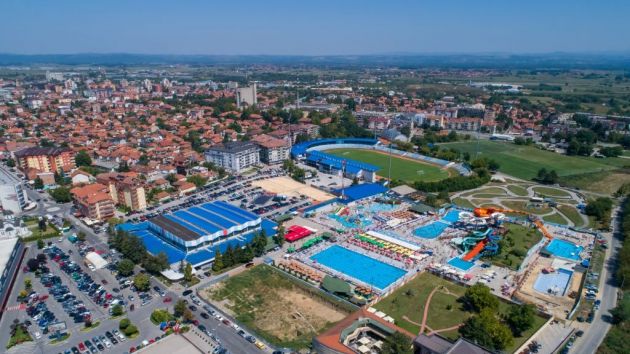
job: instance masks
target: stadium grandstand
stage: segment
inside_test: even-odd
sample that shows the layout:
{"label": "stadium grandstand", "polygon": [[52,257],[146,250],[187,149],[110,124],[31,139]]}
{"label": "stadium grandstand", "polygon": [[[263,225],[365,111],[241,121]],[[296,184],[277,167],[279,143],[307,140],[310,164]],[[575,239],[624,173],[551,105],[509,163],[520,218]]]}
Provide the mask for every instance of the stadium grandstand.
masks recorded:
{"label": "stadium grandstand", "polygon": [[166,253],[171,264],[179,262],[184,259],[194,266],[200,266],[213,260],[216,248],[223,252],[229,247],[240,247],[251,241],[255,235],[264,230],[267,236],[275,234],[276,223],[261,218],[257,215],[222,201],[216,201],[191,207],[155,217],[139,224],[122,224],[118,228],[140,238],[150,253],[155,254],[162,252]]}
{"label": "stadium grandstand", "polygon": [[333,174],[343,170],[346,178],[363,178],[365,181],[372,182],[376,181],[376,173],[380,168],[374,165],[350,159],[342,158],[324,152],[323,150],[335,148],[371,148],[380,143],[375,139],[359,138],[340,138],[336,139],[321,139],[309,141],[297,144],[292,147],[291,152],[292,158],[305,161],[306,164],[315,167],[324,172]]}

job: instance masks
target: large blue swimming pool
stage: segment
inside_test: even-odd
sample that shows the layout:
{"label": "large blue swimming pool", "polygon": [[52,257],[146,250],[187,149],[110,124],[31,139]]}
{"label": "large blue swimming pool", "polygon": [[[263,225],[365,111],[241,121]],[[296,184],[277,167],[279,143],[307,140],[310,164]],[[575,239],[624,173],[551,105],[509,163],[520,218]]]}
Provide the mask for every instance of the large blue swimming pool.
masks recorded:
{"label": "large blue swimming pool", "polygon": [[344,274],[380,289],[386,288],[404,275],[406,271],[396,267],[337,245],[334,245],[312,256],[311,259],[322,265]]}
{"label": "large blue swimming pool", "polygon": [[579,256],[583,248],[582,246],[578,246],[571,242],[559,239],[553,239],[545,249],[552,254],[557,257],[578,261],[582,258]]}
{"label": "large blue swimming pool", "polygon": [[442,220],[447,222],[454,223],[458,221],[460,212],[459,211],[455,209],[452,209],[447,212],[447,213],[442,219]]}
{"label": "large blue swimming pool", "polygon": [[573,273],[572,271],[566,269],[560,268],[554,273],[547,274],[541,273],[536,280],[534,284],[534,289],[542,293],[549,294],[557,296],[564,296],[568,287],[571,278]]}
{"label": "large blue swimming pool", "polygon": [[414,230],[413,234],[418,237],[429,239],[433,239],[438,237],[449,225],[441,221],[435,221],[420,227]]}

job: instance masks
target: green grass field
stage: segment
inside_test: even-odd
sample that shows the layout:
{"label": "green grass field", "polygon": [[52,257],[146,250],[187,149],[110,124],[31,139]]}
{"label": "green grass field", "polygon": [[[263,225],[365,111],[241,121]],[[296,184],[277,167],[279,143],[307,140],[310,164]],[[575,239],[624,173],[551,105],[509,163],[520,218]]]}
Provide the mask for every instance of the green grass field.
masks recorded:
{"label": "green grass field", "polygon": [[559,189],[547,187],[540,187],[538,186],[533,188],[534,191],[540,195],[548,197],[570,197],[569,193]]}
{"label": "green grass field", "polygon": [[[395,319],[395,324],[413,333],[419,333],[420,327],[405,319],[406,318],[416,323],[421,323],[426,299],[433,289],[438,286],[443,286],[449,290],[436,292],[432,298],[426,324],[434,330],[448,328],[464,322],[472,313],[464,309],[463,304],[458,300],[465,294],[465,287],[459,285],[429,273],[421,273],[409,282],[373,306]],[[514,351],[521,345],[539,328],[544,324],[545,318],[536,316],[533,327],[527,331],[520,337],[515,337],[513,345],[505,349],[505,352],[510,353]],[[504,314],[508,312],[513,305],[500,300],[499,313]],[[459,338],[458,331],[447,331],[440,334],[452,340]]]}
{"label": "green grass field", "polygon": [[[423,181],[438,181],[448,177],[448,172],[436,166],[398,157],[392,156],[391,165],[392,166],[391,175],[392,179],[399,179],[406,182]],[[372,164],[381,168],[377,173],[377,175],[388,178],[389,156],[386,154],[374,151],[361,149],[332,149],[325,152],[336,156],[343,157],[354,160]]]}
{"label": "green grass field", "polygon": [[567,176],[593,172],[614,170],[630,163],[627,159],[615,158],[598,159],[587,157],[567,156],[539,149],[532,146],[521,146],[510,143],[497,142],[484,140],[440,144],[442,147],[453,148],[462,152],[468,152],[474,157],[479,147],[480,156],[493,159],[499,163],[501,172],[523,179],[530,180],[536,176],[539,169],[543,168],[556,171],[559,176]]}
{"label": "green grass field", "polygon": [[543,236],[540,232],[535,229],[529,228],[518,224],[506,223],[505,227],[509,230],[505,237],[500,243],[501,246],[499,254],[496,255],[490,258],[493,263],[500,266],[507,267],[513,270],[517,270],[524,259],[526,254],[530,248],[540,241]]}

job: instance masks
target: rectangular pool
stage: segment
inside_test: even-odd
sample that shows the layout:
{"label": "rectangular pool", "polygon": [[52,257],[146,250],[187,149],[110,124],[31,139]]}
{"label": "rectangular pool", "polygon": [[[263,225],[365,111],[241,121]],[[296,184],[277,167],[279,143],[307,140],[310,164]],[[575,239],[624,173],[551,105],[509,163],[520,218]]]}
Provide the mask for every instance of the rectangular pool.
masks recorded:
{"label": "rectangular pool", "polygon": [[563,296],[565,295],[573,273],[572,271],[565,269],[561,268],[557,270],[557,272],[548,274],[540,273],[536,280],[534,284],[534,289],[539,292],[551,295],[558,296]]}
{"label": "rectangular pool", "polygon": [[361,281],[382,290],[386,288],[403,276],[407,271],[337,245],[334,245],[310,257],[310,259],[322,265]]}
{"label": "rectangular pool", "polygon": [[470,269],[475,266],[475,262],[472,262],[466,261],[458,257],[455,257],[450,260],[447,263],[452,266],[459,269],[464,271],[468,271]]}
{"label": "rectangular pool", "polygon": [[545,249],[550,253],[555,256],[561,258],[577,261],[581,260],[580,254],[583,249],[583,246],[578,246],[571,242],[559,239],[553,239]]}
{"label": "rectangular pool", "polygon": [[442,219],[442,220],[450,223],[454,223],[458,221],[459,221],[459,216],[460,212],[458,210],[454,209],[450,210],[446,213],[446,214]]}

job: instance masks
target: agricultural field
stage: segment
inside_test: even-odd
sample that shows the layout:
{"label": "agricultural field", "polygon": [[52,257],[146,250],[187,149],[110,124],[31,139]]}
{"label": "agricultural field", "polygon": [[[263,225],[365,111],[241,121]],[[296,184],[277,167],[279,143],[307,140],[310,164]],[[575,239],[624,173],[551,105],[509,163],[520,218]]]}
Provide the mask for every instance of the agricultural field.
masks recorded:
{"label": "agricultural field", "polygon": [[[392,156],[391,159],[391,175],[392,179],[399,179],[406,182],[423,181],[438,181],[448,177],[449,173],[437,166],[426,163],[419,162],[415,160]],[[358,149],[332,149],[325,151],[333,155],[372,164],[381,168],[376,174],[387,179],[390,158],[387,154],[370,150]]]}
{"label": "agricultural field", "polygon": [[315,294],[316,289],[311,289],[270,266],[259,265],[208,288],[203,295],[219,305],[240,322],[274,345],[296,349],[309,348],[312,338],[329,328],[349,314],[348,308],[322,294]]}
{"label": "agricultural field", "polygon": [[[559,183],[566,185],[589,191],[605,194],[614,194],[622,184],[630,181],[630,169],[617,169],[619,170],[587,173],[563,177],[562,176]],[[630,159],[626,159],[630,165]]]}
{"label": "agricultural field", "polygon": [[521,179],[532,180],[540,169],[555,170],[560,177],[576,175],[587,173],[615,170],[630,163],[627,159],[619,158],[613,158],[599,159],[588,157],[567,156],[539,149],[533,146],[524,146],[507,143],[483,140],[478,142],[474,141],[458,142],[441,144],[442,147],[453,148],[462,152],[469,152],[473,157],[479,148],[479,156],[493,159],[500,164],[500,171]]}
{"label": "agricultural field", "polygon": [[[412,333],[419,333],[425,306],[430,293],[437,288],[430,302],[426,325],[433,330],[448,329],[462,323],[473,314],[465,309],[460,299],[465,294],[465,287],[459,285],[429,273],[420,273],[412,280],[373,306],[395,319],[395,324]],[[536,315],[534,326],[520,337],[515,337],[513,346],[505,348],[505,352],[512,352],[525,342],[535,331],[543,325],[546,320]],[[458,330],[452,329],[439,334],[453,340],[459,337]],[[499,313],[507,313],[513,305],[500,301]]]}

